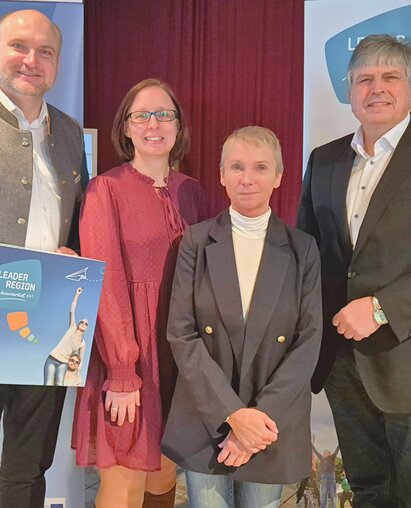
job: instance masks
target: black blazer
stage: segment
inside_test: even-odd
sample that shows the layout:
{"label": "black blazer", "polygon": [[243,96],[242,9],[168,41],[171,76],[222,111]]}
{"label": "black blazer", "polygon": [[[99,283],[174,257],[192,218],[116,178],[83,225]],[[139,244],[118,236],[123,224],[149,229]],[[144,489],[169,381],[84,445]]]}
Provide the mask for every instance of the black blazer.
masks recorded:
{"label": "black blazer", "polygon": [[351,245],[346,212],[346,194],[355,153],[351,146],[352,134],[315,149],[310,157],[304,181],[297,223],[300,228],[316,237],[321,254],[324,322],[324,333],[319,362],[312,383],[314,392],[321,391],[329,374],[340,342],[346,340],[338,335],[331,322],[332,316],[350,301],[366,296],[377,296],[390,324],[380,327],[372,336],[359,342],[351,341],[360,376],[371,399],[382,410],[388,412],[411,412],[411,367],[411,214],[411,123],[401,139],[372,197],[361,227],[355,249]]}
{"label": "black blazer", "polygon": [[[318,252],[314,240],[304,233],[286,226],[273,214],[270,219],[258,274],[246,325],[243,320],[240,292],[234,254],[229,213],[225,211],[216,218],[190,227],[182,241],[178,258],[172,294],[168,330],[168,337],[179,371],[178,378],[163,440],[163,452],[178,464],[190,470],[212,474],[229,474],[235,480],[263,483],[294,483],[309,475],[311,467],[310,416],[310,381],[318,356],[321,331],[321,306]],[[230,430],[224,422],[227,416],[241,407],[258,407],[276,421],[279,431],[279,440],[255,456],[245,465],[235,468],[218,464],[216,458],[220,450],[217,446]]]}

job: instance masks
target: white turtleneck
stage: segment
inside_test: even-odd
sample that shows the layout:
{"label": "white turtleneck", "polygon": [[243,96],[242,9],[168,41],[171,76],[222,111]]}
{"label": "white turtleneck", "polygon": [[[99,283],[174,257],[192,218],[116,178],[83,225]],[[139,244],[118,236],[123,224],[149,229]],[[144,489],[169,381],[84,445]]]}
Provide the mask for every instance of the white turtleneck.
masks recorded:
{"label": "white turtleneck", "polygon": [[257,276],[263,250],[266,233],[269,219],[271,215],[271,209],[262,215],[257,217],[247,217],[242,215],[230,207],[229,210],[232,226],[232,233],[235,258],[240,289],[244,321],[246,322]]}

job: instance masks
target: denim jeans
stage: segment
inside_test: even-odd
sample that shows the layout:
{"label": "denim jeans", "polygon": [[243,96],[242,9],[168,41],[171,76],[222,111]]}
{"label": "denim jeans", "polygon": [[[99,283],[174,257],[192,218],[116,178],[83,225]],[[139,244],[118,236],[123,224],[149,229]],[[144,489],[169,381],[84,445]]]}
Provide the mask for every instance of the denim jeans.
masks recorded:
{"label": "denim jeans", "polygon": [[354,494],[353,501],[354,508],[403,508],[411,506],[411,414],[384,413],[374,405],[368,396],[359,375],[353,355],[338,355],[326,384],[325,389],[333,414],[343,461],[348,480]]}
{"label": "denim jeans", "polygon": [[44,385],[51,386],[64,386],[64,378],[67,371],[67,364],[58,360],[53,357],[49,355],[45,362],[44,369]]}
{"label": "denim jeans", "polygon": [[321,475],[320,484],[320,508],[328,508],[328,499],[330,499],[332,508],[336,508],[336,490],[335,473],[325,473]]}
{"label": "denim jeans", "polygon": [[210,475],[186,470],[187,488],[190,508],[278,508],[280,504],[282,485],[270,484],[264,484],[232,481],[227,475]]}

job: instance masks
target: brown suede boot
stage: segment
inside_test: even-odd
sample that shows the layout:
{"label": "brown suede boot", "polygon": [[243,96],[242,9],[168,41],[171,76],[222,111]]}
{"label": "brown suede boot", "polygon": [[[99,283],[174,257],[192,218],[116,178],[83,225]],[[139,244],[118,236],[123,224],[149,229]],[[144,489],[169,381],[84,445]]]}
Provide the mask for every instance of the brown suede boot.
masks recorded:
{"label": "brown suede boot", "polygon": [[176,485],[171,490],[163,494],[159,495],[155,495],[145,491],[144,498],[143,508],[174,508]]}

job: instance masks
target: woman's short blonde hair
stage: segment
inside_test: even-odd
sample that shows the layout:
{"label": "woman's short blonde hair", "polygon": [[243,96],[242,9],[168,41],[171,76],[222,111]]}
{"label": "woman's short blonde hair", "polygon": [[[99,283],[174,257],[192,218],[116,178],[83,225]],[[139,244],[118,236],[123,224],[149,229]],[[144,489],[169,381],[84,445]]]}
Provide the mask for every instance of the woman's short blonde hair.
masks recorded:
{"label": "woman's short blonde hair", "polygon": [[228,136],[223,145],[222,149],[220,165],[220,169],[223,169],[225,155],[228,146],[234,141],[242,141],[258,146],[265,145],[272,149],[276,165],[276,169],[279,173],[283,173],[283,165],[281,147],[280,143],[274,132],[267,128],[256,126],[247,126],[236,130]]}

